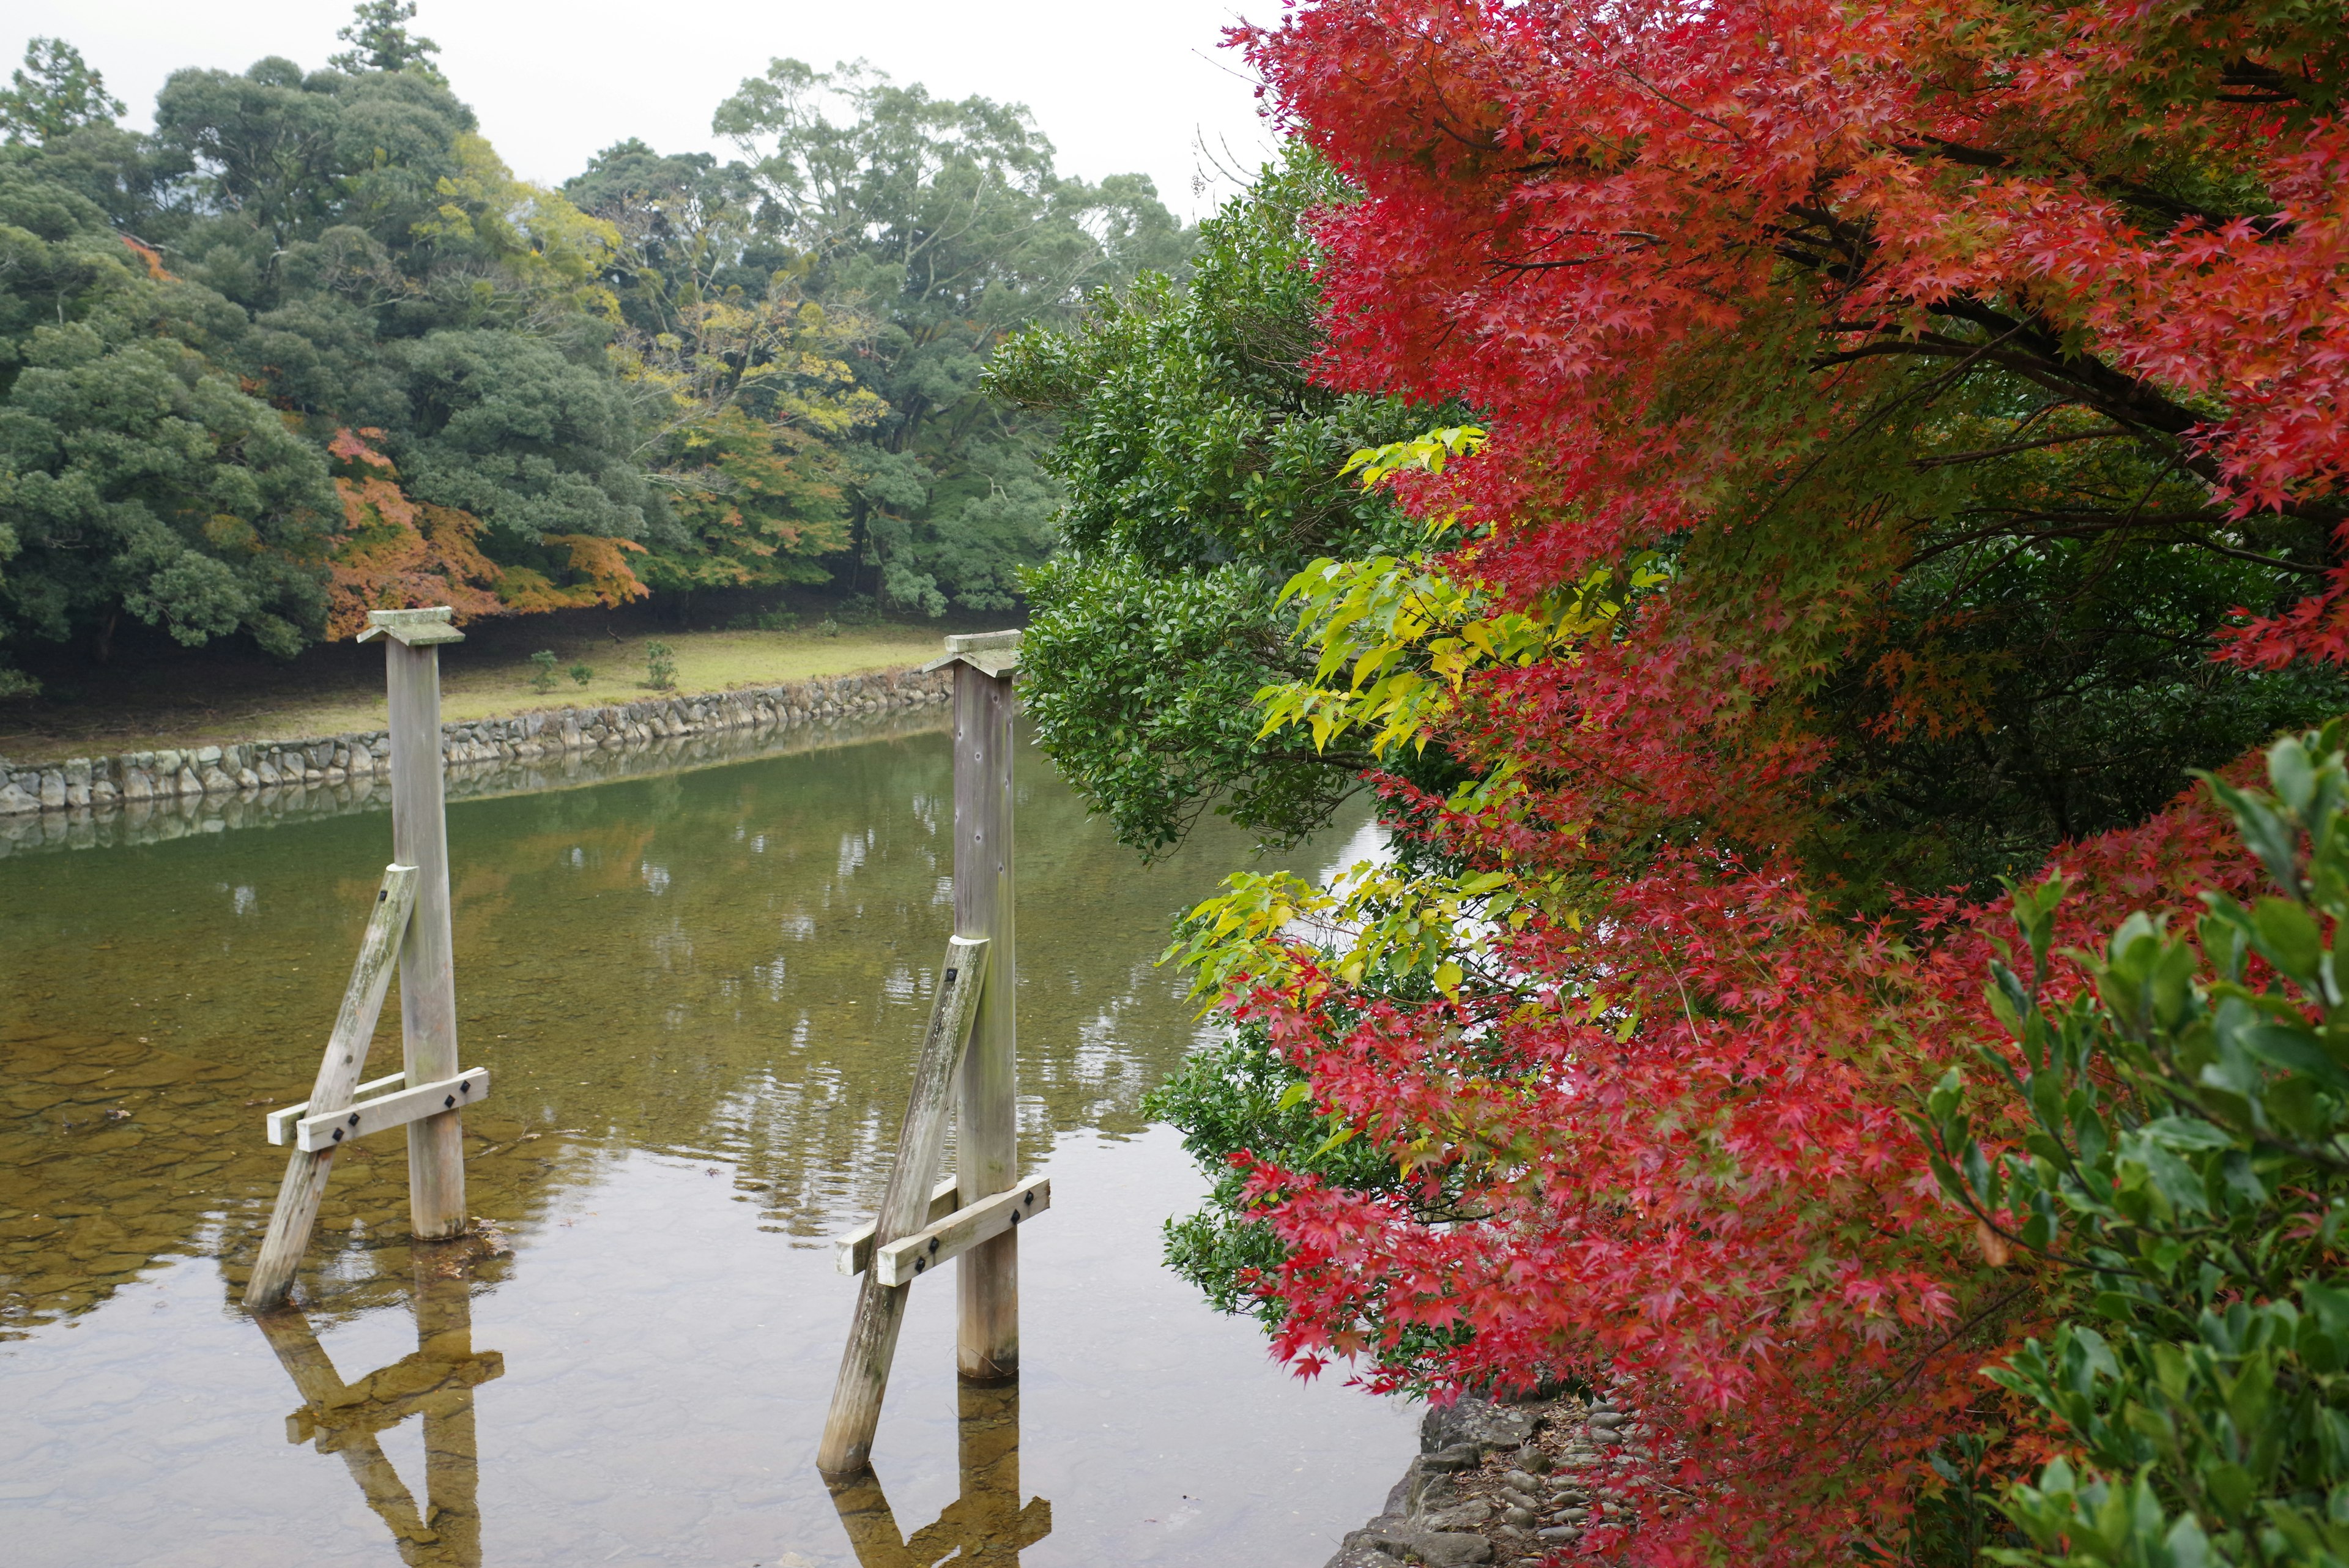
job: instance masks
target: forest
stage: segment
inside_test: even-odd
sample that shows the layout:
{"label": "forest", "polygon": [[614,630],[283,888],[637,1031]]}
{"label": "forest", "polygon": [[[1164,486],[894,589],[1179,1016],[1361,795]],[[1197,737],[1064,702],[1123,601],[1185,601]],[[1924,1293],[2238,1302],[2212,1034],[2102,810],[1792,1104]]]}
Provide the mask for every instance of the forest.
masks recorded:
{"label": "forest", "polygon": [[644,599],[759,611],[789,587],[901,616],[1008,612],[1050,545],[1058,490],[1038,462],[1050,423],[984,395],[978,379],[996,345],[1019,329],[1071,322],[1091,293],[1185,267],[1191,237],[1141,175],[1089,183],[1056,173],[1051,145],[1022,109],[978,98],[951,103],[855,64],[827,72],[781,58],[712,109],[732,161],[618,140],[556,189],[518,180],[489,142],[401,0],[364,0],[332,60],[175,72],[157,97],[151,133],[123,130],[124,106],[69,41],[35,38],[0,108],[0,695],[31,690],[25,651],[64,649],[104,663],[123,630],[152,628],[144,657],[235,639],[281,658],[356,628],[368,608],[447,602],[466,620]]}

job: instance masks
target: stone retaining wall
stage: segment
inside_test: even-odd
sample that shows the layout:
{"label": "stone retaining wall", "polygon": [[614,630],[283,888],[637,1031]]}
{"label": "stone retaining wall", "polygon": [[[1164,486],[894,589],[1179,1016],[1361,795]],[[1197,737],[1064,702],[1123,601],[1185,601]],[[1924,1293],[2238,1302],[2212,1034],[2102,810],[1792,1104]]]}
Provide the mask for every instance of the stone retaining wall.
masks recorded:
{"label": "stone retaining wall", "polygon": [[[679,696],[611,706],[541,711],[512,718],[443,724],[442,751],[447,764],[515,763],[727,731],[817,722],[947,701],[951,694],[951,672],[895,670],[690,698]],[[326,738],[148,751],[73,760],[45,767],[12,766],[0,758],[0,817],[47,812],[106,811],[132,804],[185,797],[230,796],[286,787],[332,785],[388,773],[388,738],[382,731]]]}
{"label": "stone retaining wall", "polygon": [[1592,1527],[1629,1514],[1639,1494],[1658,1481],[1652,1438],[1632,1411],[1614,1400],[1557,1395],[1508,1403],[1473,1396],[1428,1410],[1422,1423],[1422,1454],[1413,1459],[1380,1515],[1349,1534],[1326,1568],[1402,1568],[1405,1563],[1540,1568],[1576,1545]]}
{"label": "stone retaining wall", "polygon": [[[586,786],[939,732],[948,727],[951,714],[946,704],[924,703],[797,723],[762,724],[738,730],[706,729],[702,733],[570,751],[553,750],[533,759],[450,763],[444,777],[450,804]],[[0,815],[0,860],[22,854],[157,844],[190,836],[274,827],[328,817],[389,810],[389,777],[364,772],[343,782],[298,784],[207,795],[165,796],[101,807]]]}

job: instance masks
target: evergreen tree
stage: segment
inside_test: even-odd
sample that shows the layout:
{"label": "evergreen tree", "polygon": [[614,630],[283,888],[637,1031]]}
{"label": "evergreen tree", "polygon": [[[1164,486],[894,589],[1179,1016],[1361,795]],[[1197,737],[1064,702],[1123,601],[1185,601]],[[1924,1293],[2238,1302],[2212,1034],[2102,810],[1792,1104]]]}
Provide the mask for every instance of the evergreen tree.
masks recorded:
{"label": "evergreen tree", "polygon": [[11,88],[0,94],[0,127],[9,143],[29,142],[42,144],[87,125],[111,125],[126,106],[106,90],[102,75],[89,67],[76,47],[55,37],[35,36],[27,42],[22,67],[11,73]]}
{"label": "evergreen tree", "polygon": [[418,9],[415,0],[359,0],[352,22],[337,31],[336,37],[354,46],[351,49],[329,57],[329,66],[349,74],[413,70],[437,82],[446,81],[429,57],[439,52],[440,46],[430,38],[409,35],[404,25],[414,18]]}

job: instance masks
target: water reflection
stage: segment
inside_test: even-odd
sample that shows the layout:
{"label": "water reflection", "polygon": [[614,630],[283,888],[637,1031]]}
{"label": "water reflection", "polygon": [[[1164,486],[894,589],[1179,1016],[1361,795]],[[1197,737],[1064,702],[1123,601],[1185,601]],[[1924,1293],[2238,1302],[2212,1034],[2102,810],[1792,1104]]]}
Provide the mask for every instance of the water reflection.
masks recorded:
{"label": "water reflection", "polygon": [[960,1491],[934,1521],[905,1536],[895,1520],[877,1473],[869,1469],[850,1479],[826,1482],[860,1568],[929,1568],[952,1557],[957,1563],[1009,1568],[1023,1551],[1051,1532],[1051,1504],[1044,1498],[1020,1502],[1019,1384],[1015,1381],[994,1385],[960,1384],[957,1435]]}
{"label": "water reflection", "polygon": [[[505,1373],[503,1357],[496,1351],[473,1351],[469,1265],[483,1248],[480,1239],[412,1247],[417,1352],[350,1383],[342,1377],[299,1309],[284,1309],[254,1316],[254,1323],[305,1403],[285,1419],[287,1440],[340,1457],[369,1508],[390,1531],[402,1562],[411,1568],[480,1568],[482,1559],[473,1388]],[[424,1447],[425,1499],[421,1508],[384,1450],[379,1435],[419,1416]]]}
{"label": "water reflection", "polygon": [[[1054,1220],[1022,1239],[1025,1447],[955,1387],[951,1292],[913,1303],[879,1441],[889,1509],[913,1529],[850,1538],[811,1464],[855,1286],[833,1273],[826,1237],[869,1217],[878,1198],[950,911],[950,759],[944,735],[924,735],[451,806],[461,1049],[497,1075],[497,1098],[466,1116],[470,1205],[512,1238],[512,1251],[471,1259],[470,1307],[408,1239],[403,1150],[396,1135],[341,1153],[295,1295],[304,1309],[283,1363],[235,1303],[283,1166],[261,1118],[306,1094],[389,846],[384,817],[354,815],[129,846],[0,859],[0,1488],[10,1566],[133,1562],[154,1568],[419,1562],[850,1565],[870,1550],[1026,1553],[1021,1566],[1318,1560],[1370,1511],[1412,1445],[1409,1415],[1330,1386],[1303,1391],[1268,1363],[1254,1326],[1216,1318],[1158,1263],[1160,1221],[1191,1205],[1202,1182],[1168,1132],[1146,1127],[1138,1103],[1196,1037],[1180,978],[1154,967],[1170,917],[1246,857],[1237,835],[1209,833],[1185,857],[1142,872],[1034,755],[1021,762],[1020,1160],[1054,1182]],[[416,1320],[475,1321],[511,1362],[486,1398],[490,1461],[469,1475],[471,1391],[440,1375],[474,1354],[454,1325],[445,1355]],[[299,1449],[276,1437],[291,1372],[311,1424]],[[368,1423],[410,1396],[418,1415],[379,1428]],[[413,1483],[404,1504],[368,1445]],[[384,1018],[378,1053],[397,1056],[398,1022]],[[1303,869],[1359,851],[1329,844]]]}

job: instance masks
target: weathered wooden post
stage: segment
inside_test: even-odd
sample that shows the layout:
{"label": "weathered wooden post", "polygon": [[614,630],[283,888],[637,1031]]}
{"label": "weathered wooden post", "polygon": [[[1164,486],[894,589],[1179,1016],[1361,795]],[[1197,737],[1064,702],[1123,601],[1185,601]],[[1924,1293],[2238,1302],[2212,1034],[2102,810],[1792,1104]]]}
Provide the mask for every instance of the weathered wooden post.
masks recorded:
{"label": "weathered wooden post", "polygon": [[[395,863],[388,867],[310,1099],[267,1115],[268,1141],[295,1147],[244,1300],[249,1308],[264,1312],[284,1303],[314,1225],[336,1148],[350,1139],[398,1127],[409,1128],[411,1225],[419,1240],[448,1239],[467,1230],[460,1111],[488,1096],[489,1075],[459,1067],[439,709],[437,647],[461,639],[445,608],[371,612],[362,641],[387,632]],[[396,954],[401,981],[405,1061],[402,1073],[359,1084]]]}
{"label": "weathered wooden post", "polygon": [[[1018,979],[1013,844],[1014,677],[1021,636],[1017,630],[947,638],[945,663],[954,670],[955,796],[954,916],[957,934],[988,940],[990,950],[987,984],[962,1069],[957,1121],[957,1168],[959,1203],[966,1206],[1011,1188],[1018,1179],[1016,1088],[1016,998]],[[966,1379],[992,1383],[1018,1376],[1018,1241],[1015,1228],[966,1252],[958,1265],[957,1372]]]}
{"label": "weathered wooden post", "polygon": [[[418,868],[416,904],[399,955],[405,1073],[411,1085],[442,1081],[459,1073],[451,910],[447,848],[438,654],[440,645],[464,640],[446,607],[371,613],[361,640],[386,633],[394,854],[398,862]],[[467,1223],[460,1117],[454,1108],[408,1124],[412,1231],[419,1239],[443,1239],[463,1232]]]}
{"label": "weathered wooden post", "polygon": [[[865,1275],[819,1452],[818,1467],[838,1485],[867,1468],[907,1291],[914,1280],[958,1257],[958,1368],[962,1378],[977,1384],[1007,1383],[1018,1373],[1017,1228],[1050,1207],[1049,1181],[1017,1179],[1015,1038],[1016,984],[1012,840],[1012,677],[1018,662],[1019,631],[947,638],[947,655],[926,668],[955,668],[955,926],[880,1215],[874,1223],[837,1239],[839,1270]],[[948,1080],[958,1079],[957,1175],[953,1181],[931,1186],[944,1132]],[[843,1504],[844,1518],[864,1509]]]}

